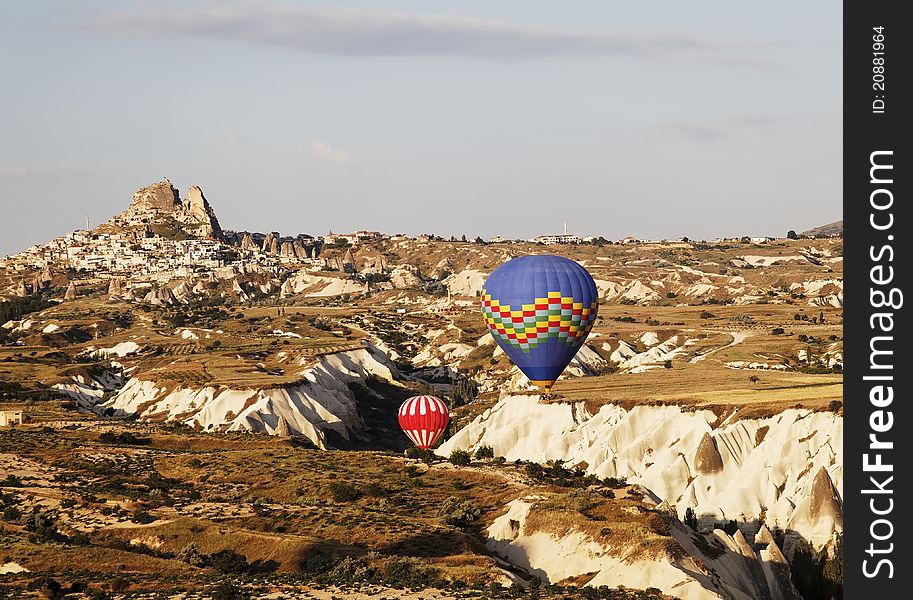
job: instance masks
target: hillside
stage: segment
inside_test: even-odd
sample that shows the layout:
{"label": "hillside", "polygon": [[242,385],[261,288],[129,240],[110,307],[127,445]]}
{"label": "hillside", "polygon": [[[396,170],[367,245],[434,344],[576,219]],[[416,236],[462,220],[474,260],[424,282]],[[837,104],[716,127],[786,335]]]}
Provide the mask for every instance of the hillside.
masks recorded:
{"label": "hillside", "polygon": [[802,232],[800,235],[807,237],[842,237],[843,233],[843,220],[838,221],[821,226]]}

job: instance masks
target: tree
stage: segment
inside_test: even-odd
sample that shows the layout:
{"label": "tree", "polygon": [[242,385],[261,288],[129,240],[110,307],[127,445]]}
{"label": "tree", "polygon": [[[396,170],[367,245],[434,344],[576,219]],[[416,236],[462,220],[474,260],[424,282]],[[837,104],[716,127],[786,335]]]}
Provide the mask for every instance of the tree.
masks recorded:
{"label": "tree", "polygon": [[789,230],[787,233],[787,238],[790,239],[795,240],[799,239],[799,237],[797,233],[793,230]]}
{"label": "tree", "polygon": [[684,519],[684,524],[686,525],[694,531],[697,531],[698,526],[698,522],[696,514],[694,510],[690,507],[687,507],[685,512]]}
{"label": "tree", "polygon": [[465,466],[470,464],[471,460],[471,455],[467,451],[461,450],[454,450],[449,457],[449,461],[453,464],[457,466]]}

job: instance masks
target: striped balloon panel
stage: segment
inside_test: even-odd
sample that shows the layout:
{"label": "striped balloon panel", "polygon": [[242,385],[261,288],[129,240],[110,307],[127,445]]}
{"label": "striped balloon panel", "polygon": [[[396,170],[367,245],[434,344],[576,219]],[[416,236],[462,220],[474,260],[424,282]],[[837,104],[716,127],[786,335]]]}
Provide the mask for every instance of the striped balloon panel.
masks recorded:
{"label": "striped balloon panel", "polygon": [[426,449],[431,447],[438,442],[445,431],[449,422],[449,411],[445,403],[437,397],[423,395],[409,398],[401,405],[398,414],[398,418],[400,426],[413,443],[419,448]]}

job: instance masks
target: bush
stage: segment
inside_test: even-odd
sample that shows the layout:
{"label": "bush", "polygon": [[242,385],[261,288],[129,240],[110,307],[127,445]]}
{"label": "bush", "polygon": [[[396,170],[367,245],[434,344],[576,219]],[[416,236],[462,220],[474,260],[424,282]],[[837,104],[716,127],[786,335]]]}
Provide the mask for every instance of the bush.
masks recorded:
{"label": "bush", "polygon": [[99,439],[102,443],[126,445],[148,445],[151,443],[151,439],[140,438],[131,432],[123,432],[115,434],[113,431],[106,431],[100,435]]}
{"label": "bush", "polygon": [[195,543],[192,542],[187,545],[177,554],[176,558],[181,561],[189,565],[197,567],[203,567],[206,563],[206,557],[197,547]]}
{"label": "bush", "polygon": [[698,527],[698,522],[696,514],[694,510],[689,506],[685,511],[683,523],[696,532]]}
{"label": "bush", "polygon": [[715,315],[709,311],[703,310],[698,316],[702,319],[710,319],[715,318]]}
{"label": "bush", "polygon": [[219,584],[213,591],[211,596],[213,600],[247,600],[251,595],[229,582],[226,581]]}
{"label": "bush", "polygon": [[492,447],[486,445],[478,447],[474,454],[475,458],[481,460],[494,458],[494,452]]}
{"label": "bush", "polygon": [[230,549],[225,549],[210,555],[207,562],[212,567],[221,573],[230,574],[241,574],[247,571],[249,566],[246,556]]}
{"label": "bush", "polygon": [[354,486],[345,482],[332,482],[329,487],[332,496],[334,501],[339,503],[344,502],[351,502],[357,500],[362,496],[362,492]]}
{"label": "bush", "polygon": [[471,462],[471,457],[468,451],[460,450],[455,450],[450,454],[449,460],[453,465],[460,466],[468,466]]}
{"label": "bush", "polygon": [[146,524],[151,523],[157,520],[157,518],[146,511],[142,510],[135,510],[130,521],[141,524]]}
{"label": "bush", "polygon": [[450,525],[463,528],[478,520],[481,515],[481,509],[476,506],[469,500],[461,501],[458,498],[451,496],[441,504],[440,514],[443,518],[444,522]]}
{"label": "bush", "polygon": [[776,336],[777,335],[782,335],[786,332],[785,331],[784,329],[780,327],[776,327],[771,330],[771,334]]}

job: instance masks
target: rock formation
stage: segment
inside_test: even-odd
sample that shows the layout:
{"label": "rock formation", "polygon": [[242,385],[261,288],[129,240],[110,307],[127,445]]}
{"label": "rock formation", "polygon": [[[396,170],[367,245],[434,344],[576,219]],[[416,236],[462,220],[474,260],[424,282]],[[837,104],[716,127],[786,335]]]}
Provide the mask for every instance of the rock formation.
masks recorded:
{"label": "rock formation", "polygon": [[453,263],[449,257],[445,257],[434,267],[430,273],[430,277],[437,280],[441,280],[454,273],[454,267]]}
{"label": "rock formation", "polygon": [[24,297],[28,295],[28,293],[25,282],[24,280],[20,280],[20,282],[16,290],[16,295],[19,297]]}
{"label": "rock formation", "polygon": [[279,253],[281,257],[290,258],[295,258],[295,251],[293,243],[288,241],[284,241],[281,245],[281,249]]}
{"label": "rock formation", "polygon": [[122,295],[122,283],[120,279],[115,277],[109,281],[108,292],[109,297],[120,296]]}
{"label": "rock formation", "polygon": [[409,265],[401,265],[390,272],[390,281],[396,289],[414,288],[421,285],[421,280],[416,268]]}
{"label": "rock formation", "polygon": [[274,232],[269,232],[265,238],[263,243],[262,250],[268,254],[277,255],[279,254],[279,242],[278,235]]}
{"label": "rock formation", "polygon": [[695,454],[694,463],[696,470],[702,474],[709,474],[718,473],[723,470],[723,461],[715,442],[708,432],[705,432],[699,444]]}
{"label": "rock formation", "polygon": [[310,258],[309,252],[299,239],[295,239],[293,243],[294,256],[300,260]]}
{"label": "rock formation", "polygon": [[173,185],[167,179],[140,189],[134,195],[131,204],[126,211],[111,221],[116,223],[138,225],[142,224],[148,230],[156,231],[152,224],[169,225],[176,224],[187,233],[201,238],[224,239],[223,233],[214,212],[202,192],[200,186],[193,186],[188,190],[186,198],[182,201]]}
{"label": "rock formation", "polygon": [[76,296],[76,288],[73,282],[70,282],[66,290],[64,297],[65,301],[75,300]]}
{"label": "rock formation", "polygon": [[170,306],[175,304],[177,300],[171,289],[167,287],[163,287],[157,290],[153,290],[147,293],[143,300],[146,303],[161,306]]}
{"label": "rock formation", "polygon": [[256,243],[250,233],[245,233],[242,239],[241,244],[241,249],[247,251],[256,251],[260,250],[259,246]]}
{"label": "rock formation", "polygon": [[32,285],[32,294],[37,294],[41,292],[43,288],[43,282],[40,276],[40,274],[36,274],[33,280]]}
{"label": "rock formation", "polygon": [[843,520],[842,505],[840,498],[826,469],[822,465],[817,472],[812,484],[809,500],[809,515],[813,521],[817,521],[823,515],[828,517],[841,524]]}

